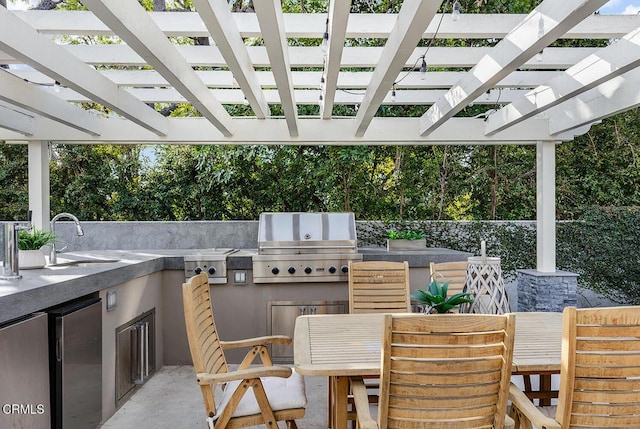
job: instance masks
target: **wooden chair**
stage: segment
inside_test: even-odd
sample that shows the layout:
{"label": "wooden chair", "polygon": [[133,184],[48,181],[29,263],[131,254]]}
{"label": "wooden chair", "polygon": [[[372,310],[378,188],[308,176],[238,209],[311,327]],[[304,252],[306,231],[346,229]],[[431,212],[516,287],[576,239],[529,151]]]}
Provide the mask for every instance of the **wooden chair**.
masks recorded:
{"label": "wooden chair", "polygon": [[431,280],[436,280],[440,283],[449,282],[448,291],[448,295],[451,295],[462,292],[466,281],[467,265],[467,261],[457,261],[453,262],[436,263],[432,262],[430,264]]}
{"label": "wooden chair", "polygon": [[359,424],[362,429],[411,428],[503,428],[505,421],[513,423],[506,415],[513,350],[515,319],[513,314],[498,315],[464,314],[425,315],[421,314],[401,315],[385,315],[382,344],[381,391],[376,421],[370,414],[367,395],[362,378],[356,377],[351,380]]}
{"label": "wooden chair", "polygon": [[[224,342],[219,339],[213,316],[207,275],[203,273],[190,278],[183,286],[183,303],[188,342],[198,383],[201,389],[207,414],[207,420],[211,429],[225,428],[230,429],[264,424],[267,428],[277,428],[277,421],[286,421],[288,428],[297,428],[295,420],[303,417],[305,413],[306,399],[303,377],[297,374],[287,367],[273,366],[266,344],[290,344],[290,338],[283,336],[260,337],[247,340]],[[247,347],[251,348],[236,371],[229,371],[223,351],[228,348]],[[260,357],[263,367],[250,367],[256,357]],[[224,390],[216,389],[216,385],[221,385]]]}
{"label": "wooden chair", "polygon": [[[368,261],[364,262],[349,262],[349,313],[392,313],[411,312],[409,273],[408,262]],[[379,377],[365,377],[368,391],[368,399],[370,403],[378,403]],[[350,412],[349,419],[355,421],[356,417],[354,412]],[[353,410],[353,398],[349,397],[349,402]]]}
{"label": "wooden chair", "polygon": [[[592,428],[640,428],[640,306],[585,309],[565,308],[563,318],[562,360],[558,401],[557,407],[540,409],[534,406],[520,390],[512,385],[510,398],[512,402],[511,413],[517,427],[531,429],[533,424],[539,428],[553,429]],[[555,414],[555,419],[548,417]]]}
{"label": "wooden chair", "polygon": [[365,313],[380,312],[384,313],[399,312],[411,312],[408,262],[368,261],[364,262],[349,262],[349,313]]}

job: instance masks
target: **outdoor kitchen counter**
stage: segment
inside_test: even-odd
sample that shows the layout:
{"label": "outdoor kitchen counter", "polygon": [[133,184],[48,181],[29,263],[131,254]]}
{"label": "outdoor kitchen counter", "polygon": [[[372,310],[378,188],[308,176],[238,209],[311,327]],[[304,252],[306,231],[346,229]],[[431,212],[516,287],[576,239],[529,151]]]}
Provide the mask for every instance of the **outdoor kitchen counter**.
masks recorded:
{"label": "outdoor kitchen counter", "polygon": [[[8,321],[35,312],[114,286],[121,284],[133,279],[166,269],[182,269],[184,265],[183,256],[189,250],[117,251],[108,251],[103,250],[63,253],[58,255],[60,265],[39,269],[19,270],[23,278],[16,280],[0,280],[0,323]],[[68,260],[87,261],[92,259],[103,260],[113,260],[117,262],[108,262],[90,263],[82,262],[77,265],[64,265]]]}
{"label": "outdoor kitchen counter", "polygon": [[[58,256],[59,262],[72,260],[87,261],[91,259],[106,260],[116,260],[116,262],[84,263],[77,265],[64,265],[31,270],[20,270],[22,278],[18,280],[0,280],[0,324],[41,310],[124,283],[130,280],[164,270],[184,270],[184,255],[195,253],[193,249],[183,249],[167,250],[160,250],[100,250],[62,253]],[[390,252],[383,248],[359,248],[364,260],[408,261],[412,268],[428,268],[430,262],[465,260],[470,254],[453,250],[440,248],[429,248],[419,251],[394,251]],[[252,255],[257,252],[253,249],[243,249],[230,254],[227,259],[227,269],[252,269]]]}

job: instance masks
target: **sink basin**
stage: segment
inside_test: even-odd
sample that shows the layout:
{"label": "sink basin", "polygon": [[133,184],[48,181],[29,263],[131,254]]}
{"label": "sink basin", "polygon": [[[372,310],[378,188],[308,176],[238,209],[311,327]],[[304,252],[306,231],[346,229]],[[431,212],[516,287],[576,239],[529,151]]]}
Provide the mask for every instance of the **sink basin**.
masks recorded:
{"label": "sink basin", "polygon": [[120,261],[117,259],[102,259],[92,258],[90,259],[83,259],[71,260],[63,259],[56,263],[51,265],[47,265],[47,267],[63,267],[68,266],[83,267],[90,266],[96,264],[114,263]]}

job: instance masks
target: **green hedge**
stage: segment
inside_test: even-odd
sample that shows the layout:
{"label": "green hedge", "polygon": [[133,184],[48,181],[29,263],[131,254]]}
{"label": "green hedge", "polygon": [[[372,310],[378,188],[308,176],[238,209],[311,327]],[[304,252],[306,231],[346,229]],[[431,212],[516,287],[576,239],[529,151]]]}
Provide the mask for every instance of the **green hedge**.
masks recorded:
{"label": "green hedge", "polygon": [[[609,208],[592,207],[577,221],[559,222],[557,226],[557,268],[579,274],[578,286],[595,291],[616,302],[628,304],[640,305],[640,207]],[[358,224],[358,238],[362,246],[385,245],[388,229],[424,231],[428,247],[442,247],[469,252],[479,256],[481,240],[486,241],[488,255],[500,257],[504,275],[508,279],[514,279],[517,269],[530,269],[536,267],[536,233],[535,222],[498,222],[476,221],[467,222],[409,221],[388,223],[374,222]]]}

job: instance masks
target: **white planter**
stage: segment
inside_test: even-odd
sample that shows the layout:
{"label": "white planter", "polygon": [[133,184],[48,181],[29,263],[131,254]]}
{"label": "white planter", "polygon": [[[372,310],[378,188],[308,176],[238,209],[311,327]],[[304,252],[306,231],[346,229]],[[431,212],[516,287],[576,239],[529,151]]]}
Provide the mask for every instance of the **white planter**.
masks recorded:
{"label": "white planter", "polygon": [[425,238],[421,239],[410,240],[406,239],[387,239],[387,251],[396,250],[424,250],[426,247],[426,239]]}
{"label": "white planter", "polygon": [[44,253],[40,250],[19,250],[18,255],[18,265],[19,269],[35,269],[42,268],[46,265],[46,261]]}

